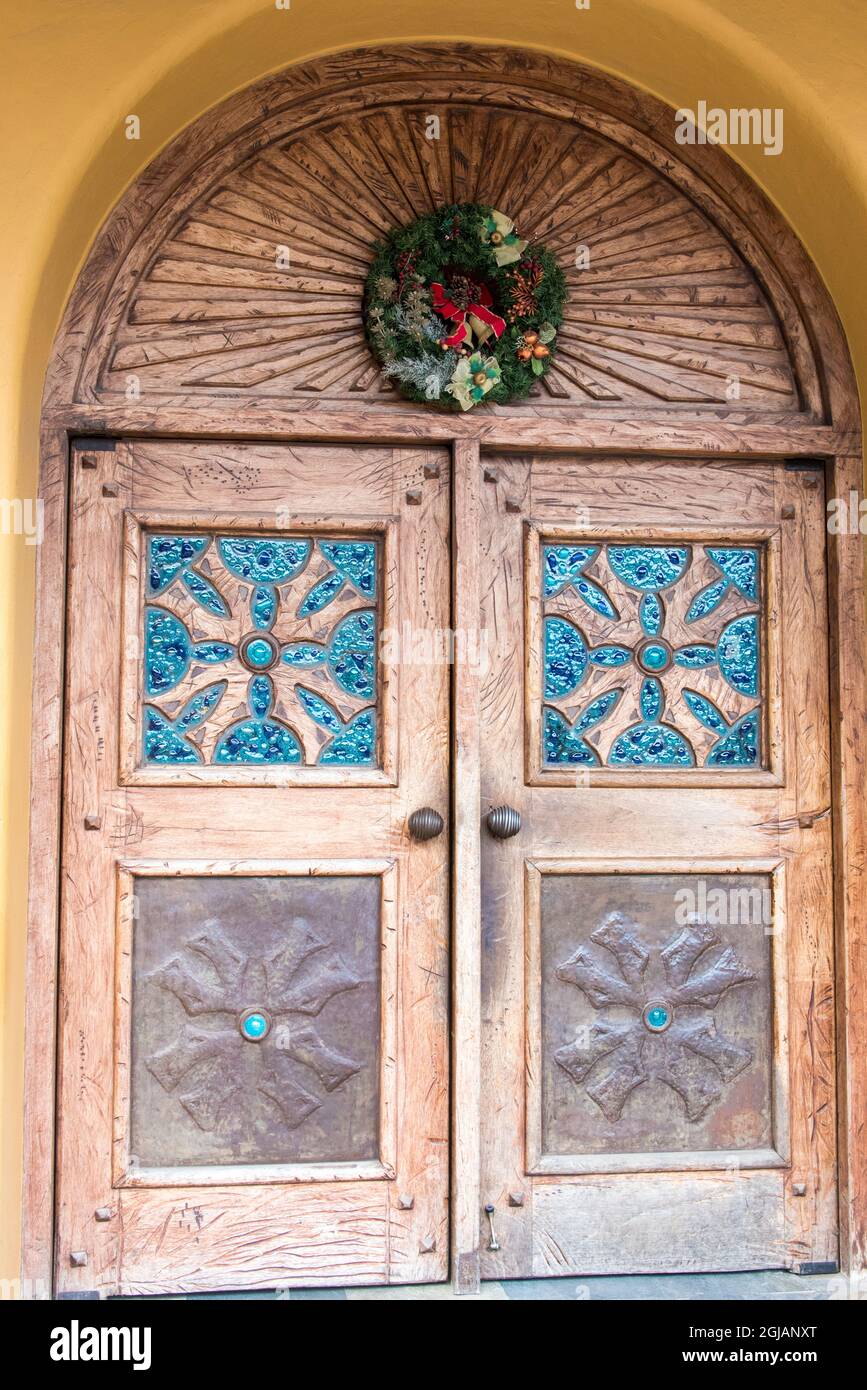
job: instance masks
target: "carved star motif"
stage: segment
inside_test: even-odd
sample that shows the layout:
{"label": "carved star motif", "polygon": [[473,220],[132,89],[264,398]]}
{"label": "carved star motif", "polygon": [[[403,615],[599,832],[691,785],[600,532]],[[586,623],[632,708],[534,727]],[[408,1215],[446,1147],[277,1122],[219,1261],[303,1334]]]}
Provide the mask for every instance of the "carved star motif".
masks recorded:
{"label": "carved star motif", "polygon": [[[645,980],[652,952],[643,944],[637,924],[620,912],[609,914],[579,949],[556,969],[557,978],[581,989],[598,1015],[579,1039],[560,1048],[553,1054],[557,1063],[575,1083],[581,1085],[611,1123],[619,1120],[629,1095],[652,1078],[663,1082],[680,1097],[689,1121],[698,1121],[720,1099],[725,1085],[752,1063],[753,1053],[718,1033],[713,1011],[727,990],[755,981],[755,976],[743,966],[731,944],[712,952],[721,942],[716,930],[700,921],[675,932],[658,953],[666,986],[654,990]],[[708,1065],[695,1065],[698,1058]]]}
{"label": "carved star motif", "polygon": [[[294,1130],[322,1104],[313,1083],[330,1093],[359,1071],[361,1064],[327,1047],[313,1022],[331,998],[362,984],[334,949],[302,918],[295,918],[278,950],[263,956],[238,950],[213,919],[184,943],[180,951],[151,973],[150,980],[179,999],[187,1018],[175,1042],[146,1058],[146,1067],[166,1091],[172,1092],[202,1131],[215,1130],[225,1106],[241,1102],[250,1086],[275,1106],[287,1130]],[[254,1029],[241,1032],[244,1017],[255,1010]]]}

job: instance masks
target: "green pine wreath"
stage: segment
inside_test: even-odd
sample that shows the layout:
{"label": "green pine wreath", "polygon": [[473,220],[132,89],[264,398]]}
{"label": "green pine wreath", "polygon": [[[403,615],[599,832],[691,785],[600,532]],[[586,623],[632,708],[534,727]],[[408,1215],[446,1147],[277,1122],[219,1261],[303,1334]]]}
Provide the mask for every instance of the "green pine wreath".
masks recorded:
{"label": "green pine wreath", "polygon": [[565,278],[553,255],[542,246],[521,240],[510,218],[490,206],[458,203],[424,216],[406,227],[394,229],[375,249],[375,258],[365,285],[364,318],[368,341],[384,372],[408,399],[466,411],[482,401],[504,404],[527,396],[535,381],[547,372],[556,355],[556,335],[561,323],[566,296]]}

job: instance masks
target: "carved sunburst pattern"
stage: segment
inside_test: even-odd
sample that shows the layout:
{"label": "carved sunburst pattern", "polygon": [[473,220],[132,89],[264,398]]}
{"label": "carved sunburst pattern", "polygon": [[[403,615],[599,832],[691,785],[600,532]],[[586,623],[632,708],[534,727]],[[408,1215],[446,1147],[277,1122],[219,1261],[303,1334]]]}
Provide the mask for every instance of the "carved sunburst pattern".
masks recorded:
{"label": "carved sunburst pattern", "polygon": [[202,534],[147,534],[146,539],[144,699],[141,755],[144,765],[271,765],[372,766],[376,760],[376,663],[377,541],[364,539]]}
{"label": "carved sunburst pattern", "polygon": [[[570,293],[554,369],[540,381],[530,402],[513,410],[626,403],[797,411],[800,401],[781,331],[755,276],[723,234],[667,177],[595,132],[528,109],[525,95],[489,92],[458,101],[435,76],[416,100],[403,93],[391,106],[377,83],[376,106],[318,125],[305,119],[212,182],[174,222],[151,257],[113,328],[95,352],[93,390],[135,399],[194,393],[292,397],[311,405],[337,400],[405,409],[366,348],[362,324],[362,291],[375,243],[389,231],[447,203],[473,201],[508,210],[523,237],[546,243],[564,269]],[[373,98],[353,92],[353,104]]]}
{"label": "carved sunburst pattern", "polygon": [[[716,929],[700,922],[674,932],[662,947],[653,952],[644,944],[640,926],[621,912],[612,912],[599,925],[573,955],[556,968],[557,978],[580,989],[598,1015],[576,1040],[556,1050],[554,1060],[575,1083],[582,1086],[610,1123],[619,1121],[632,1092],[656,1080],[678,1094],[689,1122],[697,1122],[721,1099],[726,1085],[754,1061],[751,1050],[726,1038],[717,1028],[713,1012],[728,990],[753,983],[757,977],[743,966],[731,944],[723,947]],[[657,968],[650,980],[648,968],[654,954]]]}
{"label": "carved sunburst pattern", "polygon": [[679,769],[701,767],[717,770],[759,768],[762,764],[760,552],[756,547],[704,544],[617,545],[560,543],[542,545],[543,659],[542,759],[545,766]]}
{"label": "carved sunburst pattern", "polygon": [[234,946],[214,918],[181,944],[180,950],[151,973],[150,982],[177,998],[187,1016],[180,1033],[168,1046],[145,1057],[148,1072],[174,1097],[202,1132],[215,1131],[225,1110],[254,1112],[264,1106],[276,1114],[286,1131],[294,1131],[320,1107],[322,1094],[337,1090],[360,1070],[362,1063],[328,1046],[316,1021],[327,1003],[336,996],[358,988],[362,982],[337,951],[303,919],[293,920],[281,945],[266,954]]}

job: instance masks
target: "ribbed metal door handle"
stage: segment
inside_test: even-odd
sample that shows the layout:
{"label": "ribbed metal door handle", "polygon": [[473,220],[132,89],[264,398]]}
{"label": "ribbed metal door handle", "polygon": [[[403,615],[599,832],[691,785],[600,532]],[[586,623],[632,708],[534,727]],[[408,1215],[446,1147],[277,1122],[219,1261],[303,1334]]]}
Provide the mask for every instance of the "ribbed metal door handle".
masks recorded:
{"label": "ribbed metal door handle", "polygon": [[500,806],[491,810],[486,817],[486,824],[491,835],[499,839],[506,839],[518,834],[521,828],[521,816],[517,810],[509,806]]}
{"label": "ribbed metal door handle", "polygon": [[433,808],[427,806],[413,811],[409,817],[408,825],[411,836],[417,840],[423,841],[435,838],[441,833],[444,827],[443,817]]}

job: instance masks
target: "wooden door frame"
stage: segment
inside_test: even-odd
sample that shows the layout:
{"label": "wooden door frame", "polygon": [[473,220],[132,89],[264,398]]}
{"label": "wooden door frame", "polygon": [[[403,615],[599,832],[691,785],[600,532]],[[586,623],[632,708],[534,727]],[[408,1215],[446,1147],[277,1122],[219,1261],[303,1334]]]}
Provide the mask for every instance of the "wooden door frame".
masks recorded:
{"label": "wooden door frame", "polygon": [[[843,330],[821,280],[791,231],[743,172],[719,149],[680,150],[661,132],[663,105],[612,78],[544,55],[526,54],[513,66],[503,50],[434,44],[425,49],[381,50],[384,66],[399,52],[424,61],[443,52],[509,70],[513,83],[534,69],[560,95],[581,74],[582,96],[626,146],[648,145],[650,127],[657,150],[708,174],[719,209],[737,208],[738,225],[725,224],[726,233],[750,263],[756,247],[773,247],[774,272],[793,294],[808,327],[824,395],[824,410],[763,423],[761,413],[747,410],[619,409],[597,404],[588,409],[560,410],[549,419],[490,412],[458,417],[433,411],[377,406],[356,410],[320,402],[315,410],[282,408],[278,398],[238,403],[222,397],[125,403],[80,392],[81,369],[104,292],[116,275],[119,255],[153,219],[156,198],[173,196],[199,158],[202,139],[220,140],[266,117],[277,77],[239,95],[188,129],[136,182],[107,221],[78,280],[51,354],[42,417],[39,496],[44,508],[44,540],[37,553],[37,592],[33,687],[28,941],[27,946],[22,1277],[36,1297],[50,1297],[53,1257],[55,1066],[68,479],[71,439],[92,446],[124,436],[340,443],[449,444],[454,455],[454,628],[477,625],[479,577],[472,549],[485,450],[559,453],[661,454],[701,460],[815,460],[824,464],[828,498],[862,494],[862,459],[858,394]],[[857,1120],[867,1109],[867,832],[863,785],[867,751],[867,632],[864,621],[865,548],[850,535],[828,535],[839,1100],[841,1266],[855,1276],[867,1273],[867,1148]],[[455,667],[453,774],[461,795],[455,798],[453,857],[452,1006],[453,1087],[452,1268],[456,1289],[469,1293],[478,1287],[480,1227],[479,1149],[480,1025],[479,856],[479,742],[481,735],[478,673]],[[341,64],[347,84],[357,81],[357,53],[322,59],[332,81]],[[377,65],[366,53],[368,75]]]}
{"label": "wooden door frame", "polygon": [[[38,557],[31,800],[30,906],[26,993],[30,1023],[26,1039],[25,1170],[22,1278],[49,1297],[53,1252],[56,969],[60,831],[68,464],[71,438],[80,441],[93,417],[63,427],[55,422],[44,427],[42,497],[45,504],[45,538]],[[841,1266],[853,1275],[867,1269],[867,1155],[852,1142],[867,1101],[867,901],[864,889],[865,828],[863,782],[867,736],[867,643],[863,619],[865,568],[862,548],[845,535],[828,535],[831,652],[832,758],[839,1057]],[[461,790],[454,807],[452,976],[453,1118],[452,1147],[452,1270],[456,1289],[467,1294],[478,1288],[480,1226],[479,1131],[480,1064],[479,761],[480,723],[478,673],[454,671],[453,778]],[[823,459],[828,497],[861,493],[862,463],[851,433],[843,440],[832,430],[807,429],[803,440],[787,439],[784,451],[771,449],[768,431],[697,427],[649,430],[640,449],[630,429],[595,428],[576,421],[574,441],[553,452],[660,453],[711,460],[723,453],[746,461]],[[479,441],[451,437],[454,459],[454,627],[472,629],[478,613],[478,575],[473,548],[483,456]],[[270,431],[252,436],[223,422],[220,437],[284,442],[309,438],[309,420],[285,415]],[[512,428],[488,430],[485,447],[514,449],[518,441]],[[330,441],[360,442],[356,426],[331,421]],[[136,432],[135,411],[125,411],[105,440]],[[170,428],[163,437],[203,433]]]}

